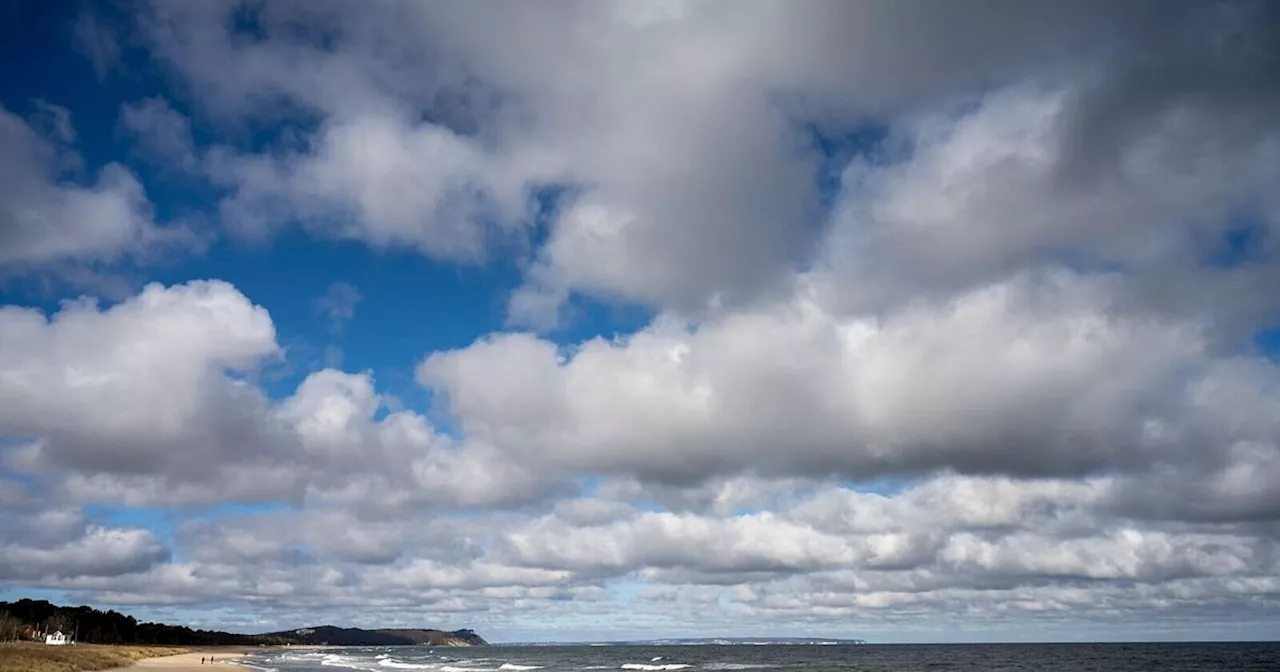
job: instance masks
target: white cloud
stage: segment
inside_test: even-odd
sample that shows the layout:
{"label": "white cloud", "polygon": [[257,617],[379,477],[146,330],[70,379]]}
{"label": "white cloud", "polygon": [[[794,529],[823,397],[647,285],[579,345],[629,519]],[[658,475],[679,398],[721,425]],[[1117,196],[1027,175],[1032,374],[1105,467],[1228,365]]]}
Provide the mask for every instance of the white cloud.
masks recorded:
{"label": "white cloud", "polygon": [[1071,90],[1015,87],[986,95],[974,109],[957,117],[933,114],[903,125],[901,142],[910,149],[899,161],[856,160],[844,171],[844,187],[824,253],[831,299],[847,311],[881,310],[922,294],[953,296],[1016,273],[1054,263],[1074,264],[1086,271],[1113,269],[1134,277],[1131,302],[1197,314],[1212,312],[1223,320],[1221,328],[1254,327],[1274,309],[1273,299],[1256,289],[1276,272],[1273,265],[1241,269],[1206,267],[1202,260],[1220,251],[1223,234],[1242,223],[1236,212],[1255,208],[1261,228],[1276,227],[1277,204],[1269,188],[1280,169],[1280,145],[1275,135],[1259,131],[1255,144],[1240,146],[1219,141],[1221,122],[1197,109],[1171,110],[1130,142],[1111,149],[1112,162],[1082,176],[1076,144],[1081,104]]}
{"label": "white cloud", "polygon": [[[821,631],[833,624],[874,630],[885,621],[925,631],[960,613],[977,629],[998,628],[1031,618],[1052,629],[1055,619],[1086,619],[1130,629],[1155,615],[1205,624],[1249,614],[1266,620],[1275,588],[1276,539],[1239,530],[1214,530],[1112,517],[1108,512],[1105,482],[1038,481],[950,476],[928,480],[897,494],[869,494],[829,485],[772,512],[739,514],[632,511],[594,521],[564,519],[557,513],[496,515],[470,520],[360,520],[339,512],[315,510],[250,514],[182,527],[176,537],[183,564],[161,564],[120,578],[86,576],[42,579],[44,585],[92,591],[117,603],[178,603],[230,598],[254,600],[273,618],[318,607],[358,614],[361,608],[377,607],[381,618],[396,622],[403,614],[468,612],[467,623],[511,627],[527,609],[547,617],[602,608],[599,627],[613,619],[612,589],[619,581],[640,583],[629,609],[637,618],[729,628],[733,619],[749,618],[754,623],[802,623]],[[723,632],[742,632],[742,623]]]}
{"label": "white cloud", "polygon": [[82,185],[67,174],[80,165],[81,157],[58,141],[68,142],[74,137],[66,109],[46,105],[52,116],[54,138],[43,137],[19,117],[0,107],[0,181],[3,185],[0,198],[0,268],[70,261],[114,261],[129,255],[144,256],[158,247],[188,245],[193,241],[189,230],[156,225],[143,186],[132,173],[119,163],[108,163]]}
{"label": "white cloud", "polygon": [[330,332],[336,334],[340,334],[345,324],[354,317],[355,309],[362,297],[352,284],[344,282],[333,282],[325,295],[318,298],[313,302],[313,308],[320,315],[328,319]]}
{"label": "white cloud", "polygon": [[277,354],[274,326],[268,314],[226,283],[210,281],[165,288],[153,283],[132,299],[103,310],[88,298],[64,303],[60,311],[49,317],[36,310],[13,307],[0,308],[0,331],[6,344],[0,358],[0,433],[34,439],[27,456],[38,464],[93,468],[106,473],[141,474],[172,470],[198,479],[200,469],[212,459],[231,461],[253,455],[251,446],[270,430],[253,421],[265,402],[256,387],[226,377],[228,371],[250,372],[263,358]]}
{"label": "white cloud", "polygon": [[115,577],[147,570],[170,559],[170,552],[149,531],[137,528],[111,528],[88,524],[80,513],[68,510],[51,509],[38,512],[25,511],[26,515],[7,517],[0,527],[4,532],[4,542],[0,544],[0,580],[11,582],[25,582],[83,577]]}
{"label": "white cloud", "polygon": [[[857,479],[942,469],[1021,474],[1075,474],[1110,468],[1145,468],[1177,456],[1150,434],[1155,424],[1177,427],[1195,422],[1190,385],[1209,373],[1211,359],[1199,324],[1109,311],[1111,281],[1054,273],[1042,277],[1023,276],[940,303],[915,303],[879,317],[830,314],[802,287],[791,300],[726,314],[692,327],[661,319],[636,334],[613,341],[591,340],[562,353],[551,343],[521,334],[495,336],[463,349],[429,356],[419,368],[419,380],[442,393],[470,439],[488,442],[516,458],[558,463],[576,470],[689,481],[744,470],[800,475],[840,474]],[[1197,444],[1181,446],[1188,451],[1212,448]]]}
{"label": "white cloud", "polygon": [[[1024,104],[992,102],[948,140],[927,124],[917,142],[948,141],[903,171],[873,180],[886,199],[901,193],[903,206],[869,206],[882,219],[938,215],[950,219],[984,218],[978,227],[935,226],[945,259],[890,229],[891,255],[868,255],[874,287],[856,289],[872,296],[892,290],[900,261],[924,276],[913,283],[935,286],[1070,243],[1117,219],[1139,218],[1115,254],[1152,255],[1143,227],[1167,214],[1194,215],[1269,179],[1248,172],[1268,150],[1275,100],[1261,92],[1269,74],[1256,49],[1266,43],[1267,29],[1222,9],[1154,3],[1023,3],[996,13],[925,3],[675,3],[641,11],[627,3],[572,2],[534,9],[454,4],[388,7],[356,12],[339,2],[271,6],[248,11],[261,39],[238,39],[227,19],[236,3],[191,7],[155,2],[142,21],[153,56],[179,73],[205,114],[226,125],[242,119],[291,120],[299,109],[309,119],[284,136],[278,154],[226,157],[211,173],[233,192],[222,208],[226,219],[251,231],[293,218],[322,233],[387,246],[406,246],[440,258],[480,259],[492,233],[483,221],[511,224],[529,220],[525,198],[547,183],[570,186],[509,310],[515,322],[551,327],[572,293],[700,314],[709,305],[740,304],[785,284],[788,270],[809,260],[824,228],[815,176],[822,154],[811,147],[813,128],[831,137],[898,113],[953,108],[972,92],[1010,81],[1064,88],[1055,99]],[[1104,180],[1120,176],[1083,199],[1054,181],[1072,175]],[[956,187],[926,198],[904,192],[952,168]],[[1091,134],[1107,139],[1108,152],[1093,152]],[[956,208],[942,202],[966,194],[976,200]],[[1214,121],[1226,112],[1238,122],[1227,129]],[[298,24],[315,27],[313,35],[291,30]]]}
{"label": "white cloud", "polygon": [[261,237],[283,223],[298,222],[320,234],[363,241],[377,248],[409,247],[436,258],[475,261],[485,258],[491,220],[503,221],[523,207],[522,194],[497,192],[489,175],[495,162],[469,141],[438,125],[414,124],[390,114],[329,123],[304,151],[286,151],[277,156],[239,156],[219,151],[210,156],[207,169],[215,182],[231,191],[220,208],[224,221],[243,235]]}
{"label": "white cloud", "polygon": [[[1270,25],[1245,6],[1026,2],[983,13],[962,2],[799,2],[476,4],[154,3],[141,15],[142,42],[177,85],[179,114],[161,97],[126,105],[119,123],[157,165],[205,175],[221,192],[222,223],[250,237],[287,227],[464,264],[516,253],[524,282],[508,301],[511,322],[551,328],[574,297],[653,308],[656,318],[634,333],[567,343],[513,331],[480,336],[468,346],[424,354],[416,372],[434,407],[394,405],[369,372],[318,370],[288,392],[269,395],[254,373],[280,350],[271,316],[226,282],[153,285],[109,308],[74,300],[52,315],[17,306],[0,308],[0,458],[23,482],[0,481],[0,503],[40,522],[4,527],[0,575],[117,604],[252,604],[273,626],[307,623],[319,609],[357,625],[420,624],[423,614],[464,614],[468,626],[526,630],[684,628],[736,633],[770,626],[944,630],[959,617],[1001,633],[1012,623],[1150,629],[1150,623],[1276,623],[1280,454],[1279,369],[1249,341],[1274,321],[1277,132]],[[10,180],[9,263],[107,261],[141,255],[171,234],[153,223],[140,183],[114,163],[91,184],[63,179],[77,168],[68,114],[45,107],[42,129],[0,114]],[[223,502],[289,504],[285,510],[210,515],[177,526],[173,562],[153,534],[93,524],[68,506],[206,506]],[[336,328],[353,317],[356,293],[338,285],[314,307]],[[818,171],[841,174],[837,189],[819,188]],[[856,146],[871,127],[887,134],[871,148]],[[256,35],[230,35],[233,11]],[[1245,228],[1252,238],[1235,250],[1225,237]]]}

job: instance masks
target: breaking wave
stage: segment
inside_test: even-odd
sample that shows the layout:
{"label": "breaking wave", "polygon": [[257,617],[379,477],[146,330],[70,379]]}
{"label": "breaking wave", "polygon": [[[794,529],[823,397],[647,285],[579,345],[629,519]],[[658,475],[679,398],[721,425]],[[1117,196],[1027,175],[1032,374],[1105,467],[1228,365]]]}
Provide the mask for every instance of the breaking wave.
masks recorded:
{"label": "breaking wave", "polygon": [[379,659],[379,666],[396,669],[411,669],[415,670],[424,669],[432,669],[436,666],[428,664],[417,664],[401,662],[388,657]]}

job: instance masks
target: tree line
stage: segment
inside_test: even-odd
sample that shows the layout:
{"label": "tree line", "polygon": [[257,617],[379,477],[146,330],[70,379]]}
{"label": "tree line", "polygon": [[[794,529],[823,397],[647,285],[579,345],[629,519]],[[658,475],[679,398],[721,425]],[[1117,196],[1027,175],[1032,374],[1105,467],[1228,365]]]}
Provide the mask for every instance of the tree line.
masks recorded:
{"label": "tree line", "polygon": [[281,644],[286,642],[279,638],[221,632],[150,622],[139,622],[133,617],[114,611],[102,611],[86,606],[62,607],[43,600],[22,599],[15,602],[0,602],[0,641],[36,638],[59,630],[81,642],[111,644],[184,645],[240,645]]}

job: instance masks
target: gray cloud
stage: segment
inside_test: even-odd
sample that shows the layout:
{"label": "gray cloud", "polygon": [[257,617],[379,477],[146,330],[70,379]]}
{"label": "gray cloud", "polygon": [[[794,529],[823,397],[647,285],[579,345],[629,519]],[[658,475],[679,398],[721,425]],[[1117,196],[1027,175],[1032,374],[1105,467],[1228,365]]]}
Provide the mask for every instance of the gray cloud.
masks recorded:
{"label": "gray cloud", "polygon": [[[131,506],[290,501],[297,509],[182,524],[175,535],[179,564],[145,532],[91,526],[79,514],[49,518],[12,535],[9,572],[27,584],[74,591],[118,604],[209,604],[226,600],[268,601],[279,615],[324,605],[413,607],[444,613],[491,613],[496,625],[575,595],[629,581],[716,596],[759,618],[824,619],[964,608],[992,621],[1070,609],[1131,624],[1143,614],[1139,598],[1115,594],[1117,582],[1139,586],[1153,603],[1184,590],[1188,609],[1217,609],[1224,601],[1265,611],[1279,554],[1265,525],[1274,510],[1275,422],[1272,367],[1260,359],[1214,357],[1195,325],[1107,310],[1107,287],[1070,275],[1016,281],[944,304],[918,304],[878,321],[846,322],[803,297],[706,322],[696,330],[661,324],[625,340],[588,343],[565,356],[533,336],[508,336],[427,358],[422,379],[445,390],[466,439],[447,438],[413,410],[378,414],[384,402],[369,375],[327,370],[311,374],[289,397],[273,402],[225,369],[249,371],[277,351],[271,317],[225,282],[153,287],[107,310],[85,301],[65,305],[55,319],[14,307],[0,313],[12,344],[3,434],[30,438],[6,450],[8,466],[52,486],[43,497]],[[873,494],[849,490],[832,476],[914,473],[904,490]],[[126,343],[153,343],[138,360],[114,356]],[[992,445],[985,437],[1021,437],[1037,435],[1037,444]],[[468,517],[424,523],[422,515],[460,511]],[[789,394],[752,398],[787,384],[802,385]],[[854,598],[832,587],[851,580],[859,587]],[[1106,609],[1073,606],[1106,599]],[[944,450],[931,436],[953,436]],[[895,453],[876,452],[891,437]],[[1095,444],[1105,452],[1071,453]],[[786,444],[786,462],[771,453]]]}
{"label": "gray cloud", "polygon": [[[490,443],[517,459],[558,463],[573,470],[635,475],[649,481],[685,483],[746,470],[808,477],[836,473],[857,480],[951,469],[966,472],[1045,476],[1143,470],[1169,464],[1218,470],[1232,460],[1225,452],[1234,441],[1255,441],[1271,446],[1276,438],[1267,383],[1277,372],[1266,358],[1216,357],[1199,322],[1117,310],[1112,279],[1057,272],[1042,276],[1020,276],[942,303],[916,302],[879,317],[843,317],[826,309],[802,283],[791,299],[706,320],[695,328],[664,319],[625,339],[588,341],[564,354],[551,342],[519,334],[497,336],[460,350],[429,356],[419,368],[420,381],[448,395],[448,406],[471,438]],[[1234,406],[1209,391],[1221,387],[1236,394]]]}
{"label": "gray cloud", "polygon": [[121,109],[119,124],[123,131],[136,139],[135,150],[152,162],[170,170],[189,172],[197,170],[199,160],[189,119],[177,112],[163,98],[150,98],[124,105]]}
{"label": "gray cloud", "polygon": [[86,9],[82,9],[71,28],[73,43],[88,57],[99,80],[103,79],[112,71],[118,67],[122,49],[116,34],[99,15]]}
{"label": "gray cloud", "polygon": [[[1275,73],[1267,6],[1252,3],[1100,3],[938,6],[926,3],[674,3],[660,10],[621,3],[560,3],[553,9],[446,3],[355,12],[342,3],[277,3],[252,13],[263,40],[235,40],[226,17],[239,5],[226,2],[187,7],[157,2],[144,20],[153,55],[191,85],[198,102],[213,119],[278,118],[297,105],[322,120],[301,151],[289,149],[280,156],[230,157],[213,173],[236,192],[223,206],[226,217],[252,230],[280,217],[302,220],[332,235],[417,248],[433,256],[475,258],[488,235],[473,216],[482,211],[506,221],[528,218],[525,196],[543,184],[570,184],[576,193],[559,203],[552,227],[510,309],[515,322],[554,325],[559,307],[573,292],[697,313],[710,305],[736,304],[785,284],[787,269],[808,259],[823,227],[814,178],[820,155],[807,149],[806,124],[837,133],[883,115],[955,105],[976,88],[1007,81],[1067,82],[1060,165],[1049,165],[1054,182],[1064,174],[1124,174],[1127,154],[1180,153],[1160,169],[1188,166],[1210,181],[1177,198],[1192,199],[1230,176],[1203,173],[1191,151],[1230,163],[1275,130],[1269,84]],[[1070,228],[990,224],[1011,234],[1009,242],[969,236],[968,245],[996,244],[985,260],[1007,248],[1048,249]],[[1120,204],[1086,206],[1120,216],[1154,197],[1119,185]],[[351,136],[385,149],[376,155],[351,151]],[[1107,223],[1076,207],[1059,216]],[[1081,147],[1108,146],[1110,154],[1085,159]],[[1241,124],[1217,124],[1222,109],[1240,115]],[[919,272],[947,273],[921,258]],[[961,254],[946,265],[979,265]],[[1042,188],[1027,197],[1053,197]],[[877,260],[894,269],[893,256]]]}
{"label": "gray cloud", "polygon": [[[4,467],[41,487],[0,485],[0,506],[46,508],[31,525],[6,523],[0,578],[124,605],[253,605],[257,624],[302,625],[320,608],[354,624],[421,623],[424,612],[506,632],[714,627],[725,633],[760,624],[939,631],[959,617],[995,633],[1031,619],[1048,627],[1169,628],[1279,622],[1280,434],[1276,363],[1249,342],[1275,319],[1278,142],[1274,8],[1265,3],[610,2],[384,4],[152,2],[138,18],[142,42],[177,85],[186,119],[160,98],[126,105],[119,122],[158,165],[201,174],[222,192],[221,224],[242,236],[268,237],[282,226],[474,264],[500,251],[519,255],[525,283],[508,299],[511,322],[551,328],[574,297],[652,308],[656,318],[633,334],[566,343],[518,331],[484,335],[468,346],[424,354],[416,370],[435,408],[393,408],[370,374],[324,369],[272,399],[253,374],[280,351],[270,315],[226,282],[149,287],[109,308],[74,300],[54,314],[0,307],[0,434]],[[9,263],[116,259],[151,249],[169,230],[152,222],[140,183],[115,163],[90,182],[54,180],[76,164],[69,117],[49,107],[43,131],[0,111],[16,213]],[[67,506],[209,506],[220,502],[287,502],[286,511],[210,515],[177,525],[172,556],[147,532],[96,524]],[[317,308],[336,324],[353,318],[354,294],[336,291]],[[872,147],[815,148],[813,144],[874,128]],[[232,35],[228,16],[247,7],[257,36]],[[248,147],[247,128],[279,128],[262,146]],[[214,132],[209,147],[192,143],[193,122]],[[841,178],[820,189],[819,170]]]}
{"label": "gray cloud", "polygon": [[[43,585],[86,592],[118,604],[183,604],[246,600],[261,607],[260,618],[286,620],[313,608],[350,613],[358,624],[363,608],[378,607],[379,618],[413,620],[423,610],[437,614],[464,613],[468,623],[512,627],[528,609],[544,615],[593,613],[595,603],[612,614],[610,587],[617,581],[641,581],[639,617],[717,624],[730,617],[810,624],[884,621],[919,628],[942,615],[962,613],[981,629],[1032,617],[1048,628],[1056,619],[1093,619],[1124,628],[1146,621],[1156,609],[1165,617],[1203,624],[1240,617],[1275,618],[1277,540],[1222,528],[1206,531],[1110,516],[1106,504],[1106,483],[944,477],[889,496],[829,486],[774,512],[751,514],[676,514],[639,511],[595,522],[562,520],[557,513],[491,516],[482,528],[465,520],[372,523],[325,511],[250,514],[185,525],[175,539],[184,562],[159,564],[117,577],[88,574],[27,580]],[[37,527],[59,539],[84,524],[76,515],[63,514],[67,525],[45,520]]]}
{"label": "gray cloud", "polygon": [[148,531],[143,529],[110,528],[89,524],[80,512],[66,509],[33,510],[20,508],[22,515],[7,515],[0,525],[5,541],[0,546],[0,581],[15,582],[33,582],[80,577],[115,577],[145,571],[170,559],[170,552]]}
{"label": "gray cloud", "polygon": [[75,138],[66,109],[45,104],[43,118],[52,137],[44,137],[19,117],[0,107],[0,181],[4,186],[0,198],[5,205],[0,210],[0,271],[13,271],[15,267],[63,261],[113,261],[128,255],[145,255],[159,247],[188,245],[195,241],[189,231],[180,227],[158,226],[153,219],[150,202],[137,178],[119,163],[106,163],[91,180],[85,180],[83,185],[65,178],[79,167],[82,159],[66,144]]}
{"label": "gray cloud", "polygon": [[132,506],[311,500],[347,504],[369,511],[398,510],[419,506],[484,507],[538,499],[558,486],[519,464],[502,462],[491,447],[449,439],[416,412],[400,411],[373,420],[384,403],[369,375],[326,370],[312,374],[287,398],[272,402],[247,377],[280,352],[271,316],[225,282],[199,281],[171,287],[151,284],[137,296],[104,310],[88,299],[66,303],[54,317],[16,306],[0,309],[0,330],[8,344],[0,356],[0,436],[24,439],[5,456],[8,467],[22,473],[53,476],[62,495],[76,502],[117,503]]}

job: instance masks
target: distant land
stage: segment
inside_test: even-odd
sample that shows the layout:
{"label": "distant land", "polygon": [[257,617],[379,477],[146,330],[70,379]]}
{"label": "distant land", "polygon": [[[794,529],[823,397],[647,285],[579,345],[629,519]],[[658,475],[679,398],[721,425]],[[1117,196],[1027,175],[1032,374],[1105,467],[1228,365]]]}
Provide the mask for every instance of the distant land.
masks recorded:
{"label": "distant land", "polygon": [[327,625],[253,635],[207,630],[198,630],[183,626],[138,621],[133,617],[113,611],[102,611],[86,606],[71,607],[59,606],[43,600],[22,599],[14,602],[0,602],[0,641],[16,640],[43,641],[45,635],[60,631],[75,641],[85,643],[196,646],[219,645],[286,645],[290,644],[364,646],[422,645],[451,647],[487,645],[486,641],[471,629],[448,631],[432,629],[390,629],[368,630]]}
{"label": "distant land", "polygon": [[387,629],[369,630],[357,628],[343,628],[330,625],[324,625],[261,634],[254,637],[296,644],[344,646],[375,646],[424,645],[454,647],[477,646],[488,645],[486,641],[472,630],[464,629],[449,631],[430,629]]}
{"label": "distant land", "polygon": [[719,646],[782,645],[863,645],[868,643],[864,640],[857,639],[791,637],[720,637],[716,638],[675,638],[644,640],[563,642],[557,643],[545,643],[533,642],[504,644],[510,646]]}

